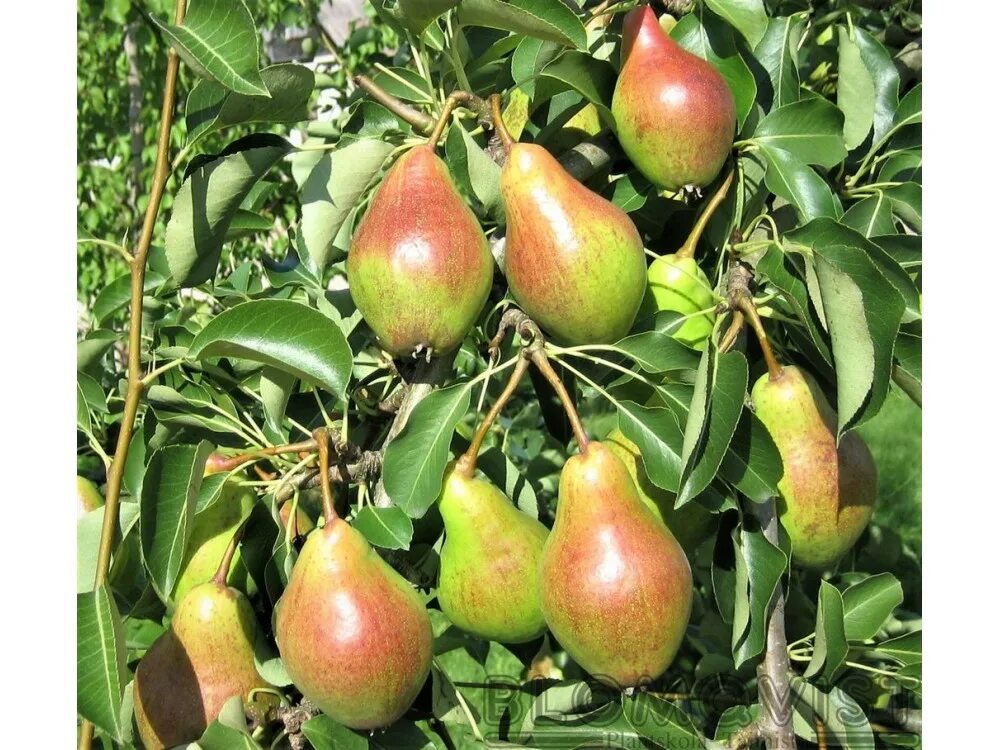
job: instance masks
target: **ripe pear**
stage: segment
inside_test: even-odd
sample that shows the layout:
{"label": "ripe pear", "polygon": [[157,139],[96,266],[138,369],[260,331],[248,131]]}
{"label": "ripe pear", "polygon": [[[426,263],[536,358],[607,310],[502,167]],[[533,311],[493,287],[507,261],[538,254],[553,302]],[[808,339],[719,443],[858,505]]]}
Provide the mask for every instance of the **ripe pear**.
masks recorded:
{"label": "ripe pear", "polygon": [[224,703],[237,694],[247,700],[250,690],[269,686],[257,673],[254,662],[254,642],[257,626],[249,601],[238,591],[214,580],[194,587],[179,603],[169,627],[153,644],[141,660],[135,674],[134,691],[134,710],[140,737],[147,750],[157,750],[195,742],[217,717]]}
{"label": "ripe pear", "polygon": [[648,477],[639,448],[616,428],[610,432],[603,441],[609,450],[622,460],[636,485],[641,500],[664,523],[686,552],[690,555],[707,537],[715,523],[713,515],[695,502],[688,503],[678,509],[674,508],[676,494],[656,486]]}
{"label": "ripe pear", "polygon": [[[221,558],[239,525],[249,514],[256,499],[252,490],[238,485],[234,479],[230,479],[223,488],[221,495],[212,506],[195,516],[194,525],[186,547],[174,591],[174,600],[179,601],[196,586],[212,579]],[[247,573],[238,549],[231,566],[227,582],[233,584],[245,580]]]}
{"label": "ripe pear", "polygon": [[506,210],[505,272],[512,294],[525,313],[556,339],[570,345],[612,343],[627,335],[635,319],[645,287],[646,267],[642,241],[634,224],[624,211],[595,193],[571,176],[550,153],[537,144],[513,143],[501,173],[501,191]]}
{"label": "ripe pear", "polygon": [[593,441],[565,463],[560,478],[555,522],[544,549],[541,565],[542,608],[549,628],[570,656],[599,681],[620,688],[645,684],[661,675],[672,662],[682,642],[692,607],[692,574],[686,555],[670,531],[643,502],[625,464],[605,445]]}
{"label": "ripe pear", "polygon": [[710,63],[685,50],[663,31],[651,7],[643,6],[630,12],[624,19],[621,69],[612,100],[612,112],[616,121],[618,138],[629,159],[651,182],[673,191],[686,186],[706,186],[718,174],[733,143],[736,125],[735,101],[726,81]]}
{"label": "ripe pear", "polygon": [[441,354],[457,348],[473,326],[486,301],[492,285],[494,262],[481,226],[470,208],[464,203],[444,162],[435,153],[429,144],[413,148],[398,159],[382,181],[354,235],[347,261],[347,275],[353,301],[386,350],[396,356],[409,356],[418,350]]}
{"label": "ripe pear", "polygon": [[335,518],[309,535],[296,563],[287,586],[275,609],[275,638],[287,672],[302,693],[335,721],[354,729],[373,729],[389,726],[409,708],[429,674],[433,642],[431,622],[423,603],[413,588],[374,551],[362,535],[343,520]]}
{"label": "ripe pear", "polygon": [[714,311],[695,315],[716,305],[716,298],[709,280],[694,258],[670,254],[659,257],[650,264],[647,274],[647,287],[641,309],[641,317],[648,317],[660,311],[672,311],[684,316],[693,315],[685,320],[677,329],[671,332],[672,337],[700,351],[704,350],[714,327],[716,315]]}
{"label": "ripe pear", "polygon": [[548,530],[536,520],[518,510],[499,488],[489,481],[462,470],[461,464],[446,474],[439,505],[446,533],[440,556],[438,599],[442,610],[455,625],[478,638],[510,643],[526,642],[542,635],[546,628],[539,596],[539,562]]}
{"label": "ripe pear", "polygon": [[104,504],[104,499],[94,483],[84,477],[77,475],[77,482],[78,506],[78,519],[90,512],[100,507]]}
{"label": "ripe pear", "polygon": [[832,565],[852,547],[870,520],[877,495],[877,470],[869,450],[861,437],[853,432],[845,433],[837,446],[837,416],[812,376],[796,366],[784,366],[779,377],[762,376],[753,387],[751,397],[755,412],[770,434],[782,458],[785,473],[777,486],[781,494],[777,502],[779,517],[791,540],[793,559],[805,567],[820,568]]}

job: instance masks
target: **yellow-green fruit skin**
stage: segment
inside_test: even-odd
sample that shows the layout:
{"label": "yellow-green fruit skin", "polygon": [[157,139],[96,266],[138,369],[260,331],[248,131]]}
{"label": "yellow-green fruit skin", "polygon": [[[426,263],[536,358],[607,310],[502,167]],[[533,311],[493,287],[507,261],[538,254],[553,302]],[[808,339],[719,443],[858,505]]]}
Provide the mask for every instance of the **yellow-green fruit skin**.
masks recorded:
{"label": "yellow-green fruit skin", "polygon": [[873,512],[877,493],[877,468],[863,439],[853,432],[842,435],[839,447],[836,440],[837,416],[811,375],[795,366],[785,366],[779,378],[773,380],[766,374],[755,383],[751,395],[755,413],[768,430],[782,458],[785,472],[778,485],[780,496],[777,503],[780,521],[791,539],[793,560],[804,567],[823,568],[834,564],[852,547],[867,525]]}
{"label": "yellow-green fruit skin", "polygon": [[447,536],[440,552],[438,598],[442,611],[459,628],[481,639],[512,643],[526,642],[542,635],[546,629],[539,593],[539,562],[548,530],[536,520],[518,510],[497,487],[487,480],[452,471],[446,477],[439,505]]}
{"label": "yellow-green fruit skin", "polygon": [[104,499],[93,482],[81,476],[77,476],[78,512],[78,519],[90,512],[100,507],[104,504]]}
{"label": "yellow-green fruit skin", "polygon": [[641,499],[667,527],[689,555],[707,538],[715,523],[714,516],[696,503],[691,502],[678,509],[674,509],[675,493],[664,490],[652,483],[647,474],[639,448],[616,428],[603,441],[610,451],[619,457],[627,468],[635,483]]}
{"label": "yellow-green fruit skin", "polygon": [[[640,317],[648,317],[660,311],[671,311],[683,315],[692,315],[714,307],[717,301],[708,278],[693,258],[680,258],[673,254],[659,257],[651,263],[647,271],[647,288],[640,311]],[[714,311],[689,318],[676,330],[671,333],[672,337],[702,352],[712,332],[716,316]]]}
{"label": "yellow-green fruit skin", "polygon": [[257,673],[254,662],[255,619],[248,600],[237,590],[215,582],[195,586],[179,603],[168,630],[149,648],[136,669],[134,692],[134,711],[139,734],[146,750],[158,750],[194,742],[217,717],[224,703],[234,696],[242,696],[246,700],[251,690],[269,686]]}
{"label": "yellow-green fruit skin", "polygon": [[[174,600],[179,601],[196,586],[211,580],[238,526],[251,510],[255,500],[253,492],[236,484],[233,479],[222,489],[222,494],[211,507],[196,516],[174,591]],[[231,565],[227,583],[234,584],[247,576],[238,548]]]}

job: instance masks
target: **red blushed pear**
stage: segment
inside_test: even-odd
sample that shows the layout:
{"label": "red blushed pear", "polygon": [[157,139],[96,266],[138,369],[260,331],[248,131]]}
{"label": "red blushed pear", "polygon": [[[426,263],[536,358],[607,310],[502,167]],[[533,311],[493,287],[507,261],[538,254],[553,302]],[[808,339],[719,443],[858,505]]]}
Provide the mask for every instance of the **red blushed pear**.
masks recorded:
{"label": "red blushed pear", "polygon": [[628,333],[636,317],[645,287],[646,266],[641,237],[627,213],[574,179],[543,146],[513,142],[505,127],[499,110],[499,97],[494,98],[494,124],[509,153],[501,172],[501,191],[506,211],[505,270],[509,287],[519,306],[548,333],[562,343],[574,345],[616,342]]}
{"label": "red blushed pear", "polygon": [[458,347],[473,325],[485,303],[492,284],[494,262],[485,236],[475,215],[463,201],[446,166],[429,143],[412,148],[393,165],[378,188],[365,215],[354,235],[347,261],[347,274],[352,298],[383,347],[395,356],[410,356],[416,352],[445,353]]}
{"label": "red blushed pear", "polygon": [[606,445],[591,441],[566,462],[561,473],[555,522],[544,549],[541,564],[542,609],[548,626],[568,654],[595,678],[614,687],[623,688],[645,684],[661,675],[673,660],[684,637],[692,606],[692,574],[686,555],[670,531],[643,502],[625,464]]}
{"label": "red blushed pear", "polygon": [[768,430],[782,458],[785,472],[777,487],[781,493],[777,503],[779,517],[791,540],[793,560],[806,567],[821,568],[831,566],[853,546],[871,518],[877,494],[877,470],[869,450],[861,437],[853,432],[845,433],[837,444],[837,416],[812,376],[797,366],[776,367],[761,377],[753,387],[751,396],[756,415]]}
{"label": "red blushed pear", "polygon": [[649,180],[661,187],[674,190],[687,186],[705,186],[717,176],[732,146],[736,127],[735,102],[731,91],[722,76],[710,63],[685,50],[664,32],[651,8],[644,6],[631,11],[625,18],[623,30],[622,65],[612,101],[612,112],[616,121],[618,138],[628,157]]}
{"label": "red blushed pear", "polygon": [[370,546],[363,536],[345,521],[328,515],[327,524],[309,535],[292,572],[287,588],[275,608],[275,639],[284,664],[296,687],[325,713],[338,722],[354,729],[372,729],[390,726],[409,708],[430,672],[433,639],[430,619],[417,593]]}

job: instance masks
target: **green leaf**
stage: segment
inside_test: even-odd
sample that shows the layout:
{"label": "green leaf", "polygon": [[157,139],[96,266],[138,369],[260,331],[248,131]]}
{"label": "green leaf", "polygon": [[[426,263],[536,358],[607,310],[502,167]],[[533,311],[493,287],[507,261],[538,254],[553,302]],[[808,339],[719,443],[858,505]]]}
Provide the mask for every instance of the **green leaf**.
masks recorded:
{"label": "green leaf", "polygon": [[419,35],[428,25],[433,20],[459,4],[459,0],[399,0],[398,7],[401,14],[412,31]]}
{"label": "green leaf", "polygon": [[793,675],[790,680],[793,701],[800,701],[811,707],[822,720],[828,733],[832,734],[838,746],[847,750],[874,750],[875,744],[867,718],[861,707],[848,695],[836,686],[827,695],[800,677]]}
{"label": "green leaf", "polygon": [[150,582],[163,600],[168,599],[178,576],[187,542],[193,526],[196,503],[203,477],[205,463],[213,448],[208,442],[203,441],[197,445],[170,445],[155,451],[148,462],[141,487],[139,528],[143,560],[150,576]]}
{"label": "green leaf", "polygon": [[789,152],[782,149],[767,146],[760,148],[767,163],[765,182],[769,189],[793,205],[802,219],[806,221],[822,217],[839,217],[842,213],[842,208],[838,199],[832,192],[829,186],[815,171]]}
{"label": "green leaf", "polygon": [[[743,353],[733,351],[713,358],[710,349],[703,358],[704,369],[700,368],[685,430],[683,461],[684,465],[676,505],[683,506],[704,490],[716,475],[733,437],[741,414],[748,383],[748,365]],[[695,407],[696,402],[700,402],[699,408]]]}
{"label": "green leaf", "polygon": [[719,468],[720,475],[753,502],[763,502],[778,495],[777,485],[783,474],[782,462],[778,451],[767,430],[751,410],[743,410],[727,451]]}
{"label": "green leaf", "polygon": [[772,111],[759,121],[751,141],[769,150],[780,149],[792,155],[799,162],[827,167],[834,167],[846,158],[847,152],[844,143],[844,115],[839,109],[827,100],[819,98],[810,98],[785,105]]}
{"label": "green leaf", "polygon": [[637,693],[633,696],[622,695],[623,714],[627,722],[641,736],[653,741],[662,748],[705,748],[704,741],[690,716],[675,704],[658,698],[646,693]]}
{"label": "green leaf", "polygon": [[188,353],[190,358],[233,357],[262,363],[293,375],[311,384],[322,387],[339,398],[344,397],[353,366],[352,353],[342,333],[335,323],[318,311],[298,302],[273,299],[246,302],[224,311],[211,320],[196,336]]}
{"label": "green leaf", "polygon": [[[902,184],[890,187],[881,191],[891,204],[893,213],[917,232],[922,231],[922,186],[914,182],[905,182]],[[891,234],[891,230],[883,234]]]}
{"label": "green leaf", "polygon": [[693,12],[681,18],[670,31],[670,36],[683,48],[710,62],[725,79],[733,94],[736,106],[738,128],[742,126],[754,103],[757,92],[756,83],[752,74],[737,50],[732,28],[699,3]]}
{"label": "green leaf", "polygon": [[282,423],[289,398],[295,386],[297,379],[294,375],[274,367],[266,367],[262,370],[259,388],[261,399],[267,425],[273,432],[280,433]]}
{"label": "green leaf", "polygon": [[735,663],[737,668],[762,653],[765,644],[768,607],[782,575],[787,567],[788,559],[785,553],[766,539],[758,526],[754,529],[734,529],[732,535],[735,551],[736,570],[735,583],[736,596],[732,637],[732,650]]}
{"label": "green leaf", "polygon": [[542,69],[560,54],[565,49],[557,43],[532,37],[525,37],[519,43],[510,59],[511,75],[515,83],[528,97],[533,97],[535,92],[535,79]]}
{"label": "green leaf", "polygon": [[[315,152],[303,152],[293,157],[293,174],[300,187],[302,214],[300,248],[304,249],[309,262],[314,271],[320,272],[344,253],[334,254],[335,242],[342,227],[358,204],[359,200],[381,171],[382,165],[393,149],[393,144],[380,140],[364,138],[323,153],[317,157]],[[346,252],[346,247],[336,248]]]}
{"label": "green leaf", "polygon": [[684,436],[676,417],[670,409],[643,406],[628,400],[618,402],[618,425],[623,434],[639,448],[650,480],[659,487],[675,493],[679,486],[683,463],[682,458]]}
{"label": "green leaf", "polygon": [[399,507],[380,508],[368,505],[362,508],[351,522],[352,526],[363,534],[371,544],[388,549],[408,549],[413,535],[413,525],[408,515]]}
{"label": "green leaf", "polygon": [[577,51],[568,51],[544,67],[541,72],[541,77],[554,79],[564,83],[581,94],[584,98],[595,105],[605,122],[613,122],[614,118],[609,110],[617,76],[613,67],[606,61],[598,60],[586,53]]}
{"label": "green leaf", "polygon": [[884,641],[877,645],[874,651],[904,665],[918,664],[922,658],[922,630],[913,632]]}
{"label": "green leaf", "polygon": [[822,673],[823,679],[829,684],[846,659],[849,649],[845,632],[845,622],[844,603],[840,591],[826,581],[821,581],[818,597],[817,616],[815,630],[816,636],[812,658],[804,674],[806,678]]}
{"label": "green leaf", "polygon": [[650,331],[632,335],[620,340],[614,347],[620,350],[633,360],[646,372],[655,373],[682,370],[696,370],[699,362],[698,353],[665,333],[658,331]]}
{"label": "green leaf", "polygon": [[898,580],[891,573],[880,573],[852,585],[843,592],[843,613],[845,634],[849,641],[862,641],[873,638],[893,612],[903,601],[903,590]]}
{"label": "green leaf", "polygon": [[586,33],[580,19],[574,11],[558,0],[462,0],[459,8],[458,19],[461,25],[481,26],[514,32],[580,49],[586,49]]}
{"label": "green leaf", "polygon": [[172,214],[167,226],[165,240],[166,259],[172,277],[179,286],[193,286],[212,279],[216,272],[226,234],[231,221],[254,184],[279,160],[291,150],[291,144],[276,135],[252,135],[232,143],[220,154],[198,158],[189,166],[186,178],[174,199]]}
{"label": "green leaf", "polygon": [[287,62],[266,67],[260,71],[261,77],[270,95],[251,95],[234,92],[211,80],[202,80],[192,89],[185,102],[185,118],[188,129],[187,138],[189,143],[207,133],[235,125],[250,123],[267,123],[300,122],[308,119],[308,102],[313,89],[315,76],[312,70],[296,63]]}
{"label": "green leaf", "polygon": [[798,71],[798,48],[806,22],[806,14],[800,13],[785,17],[769,18],[766,30],[761,40],[754,48],[754,55],[767,72],[770,79],[772,90],[772,108],[778,108],[798,101],[800,82]]}
{"label": "green leaf", "polygon": [[126,644],[120,616],[116,604],[105,585],[93,591],[77,595],[77,712],[116,740],[122,741],[123,724],[120,710],[128,675],[126,664]]}
{"label": "green leaf", "polygon": [[751,46],[757,45],[764,36],[768,25],[768,18],[762,0],[707,0],[707,4],[712,10],[744,36]]}
{"label": "green leaf", "polygon": [[302,726],[302,730],[311,745],[318,750],[368,750],[369,746],[366,738],[339,724],[325,714],[320,714],[306,721]]}
{"label": "green leaf", "polygon": [[482,451],[479,456],[477,462],[478,469],[509,497],[521,511],[537,519],[538,515],[538,500],[531,484],[519,470],[517,466],[498,447],[491,447]]}
{"label": "green leaf", "polygon": [[500,198],[500,168],[461,125],[455,125],[450,129],[445,143],[448,165],[456,180],[463,184],[482,205],[484,210],[492,216],[502,215],[503,207]]}
{"label": "green leaf", "polygon": [[243,0],[197,0],[188,10],[180,27],[169,25],[153,18],[180,57],[196,74],[214,81],[237,93],[267,97],[269,93],[259,71],[259,39],[252,15]]}
{"label": "green leaf", "polygon": [[882,44],[864,29],[854,26],[854,41],[874,85],[874,91],[873,142],[879,142],[892,125],[899,99],[899,74],[891,56]]}
{"label": "green leaf", "polygon": [[383,465],[383,483],[388,496],[412,518],[421,518],[440,494],[443,476],[448,458],[448,449],[457,423],[468,410],[470,402],[470,386],[466,381],[433,392],[420,402],[410,415],[403,429],[386,447]]}
{"label": "green leaf", "polygon": [[[99,325],[104,323],[111,315],[127,306],[131,298],[131,274],[127,273],[112,280],[99,291],[91,310],[95,323]],[[148,294],[158,288],[165,280],[163,276],[152,269],[147,269],[144,279],[144,292]]]}
{"label": "green leaf", "polygon": [[922,84],[919,83],[900,100],[893,119],[893,128],[897,129],[908,125],[917,124],[922,122]]}
{"label": "green leaf", "polygon": [[892,204],[883,191],[879,190],[876,194],[858,202],[852,206],[846,211],[841,220],[843,224],[856,230],[865,237],[871,237],[877,235],[893,234],[895,228],[892,219]]}
{"label": "green leaf", "polygon": [[837,106],[844,114],[843,134],[846,147],[849,151],[864,142],[872,128],[875,111],[875,84],[863,60],[859,46],[852,37],[851,32],[847,27],[839,26],[838,34]]}

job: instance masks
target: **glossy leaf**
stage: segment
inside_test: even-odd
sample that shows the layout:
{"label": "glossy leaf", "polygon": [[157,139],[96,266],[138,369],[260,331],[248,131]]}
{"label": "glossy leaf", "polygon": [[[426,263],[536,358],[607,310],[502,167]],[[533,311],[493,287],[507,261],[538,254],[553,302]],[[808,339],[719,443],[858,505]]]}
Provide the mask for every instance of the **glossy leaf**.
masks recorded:
{"label": "glossy leaf", "polygon": [[296,376],[304,381],[324,388],[334,395],[343,398],[352,368],[352,353],[342,333],[335,323],[318,311],[298,302],[273,299],[247,302],[224,311],[211,320],[194,339],[189,352],[191,358],[234,357],[262,363]]}
{"label": "glossy leaf", "polygon": [[695,370],[698,366],[699,358],[696,352],[672,337],[659,331],[650,331],[632,335],[620,340],[614,347],[627,355],[646,372],[656,373],[680,370]]}
{"label": "glossy leaf", "polygon": [[891,573],[883,573],[866,578],[843,591],[843,619],[845,634],[849,641],[863,641],[874,637],[894,611],[903,601],[903,590],[898,580]]}
{"label": "glossy leaf", "polygon": [[623,695],[622,700],[623,713],[627,722],[641,736],[651,740],[661,747],[668,748],[672,747],[699,748],[705,747],[703,740],[690,716],[675,704],[646,693],[637,692],[633,697]]}
{"label": "glossy leaf", "polygon": [[834,166],[847,157],[843,134],[844,116],[833,104],[821,98],[809,98],[783,106],[768,113],[758,124],[751,141],[771,152],[776,149],[786,152],[802,163],[830,167]]}
{"label": "glossy leaf", "polygon": [[128,673],[126,666],[126,643],[119,612],[113,597],[105,585],[90,592],[78,594],[76,610],[77,630],[77,712],[112,737],[120,740],[124,728],[120,709]]}
{"label": "glossy leaf", "polygon": [[768,24],[768,20],[764,6],[763,0],[707,0],[707,5],[724,20],[743,35],[751,46],[756,45],[764,35]]}
{"label": "glossy leaf", "polygon": [[631,401],[621,401],[618,405],[618,425],[623,434],[639,448],[650,480],[660,488],[676,492],[679,486],[682,467],[683,433],[676,417],[669,409],[643,406]]}
{"label": "glossy leaf", "polygon": [[457,18],[462,25],[482,26],[514,32],[580,49],[586,48],[586,35],[581,20],[569,7],[559,0],[510,0],[506,2],[499,0],[462,0]]}
{"label": "glossy leaf", "polygon": [[824,681],[829,685],[846,659],[849,650],[845,628],[844,602],[840,590],[825,581],[821,581],[819,590],[815,631],[816,634],[812,658],[803,676],[809,678],[821,674]]}
{"label": "glossy leaf", "polygon": [[167,25],[154,18],[160,28],[179,55],[198,75],[210,79],[235,92],[248,95],[268,96],[269,92],[260,74],[258,34],[251,14],[243,0],[197,0],[188,10],[180,26]]}
{"label": "glossy leaf", "polygon": [[351,525],[363,534],[370,543],[376,546],[388,549],[408,549],[413,535],[413,525],[408,515],[399,507],[380,508],[368,505],[362,508],[352,520]]}
{"label": "glossy leaf", "polygon": [[822,217],[838,218],[842,213],[842,208],[838,199],[832,192],[829,186],[815,171],[790,152],[783,149],[768,146],[760,148],[768,164],[765,181],[770,189],[793,205],[804,221]]}
{"label": "glossy leaf", "polygon": [[732,652],[737,668],[762,653],[765,643],[768,606],[788,562],[786,554],[766,539],[758,527],[753,530],[746,529],[733,531],[736,565],[735,585],[736,589],[735,608],[732,635]]}
{"label": "glossy leaf", "polygon": [[773,109],[798,101],[800,82],[798,70],[798,49],[806,21],[801,13],[785,17],[770,18],[763,36],[754,48],[754,55],[767,72],[771,84]]}
{"label": "glossy leaf", "polygon": [[236,141],[217,155],[200,157],[189,165],[186,178],[174,199],[173,211],[167,226],[165,243],[167,263],[173,280],[180,286],[193,286],[212,279],[216,272],[229,224],[252,187],[273,165],[291,150],[291,145],[282,138],[272,135],[253,135]]}

